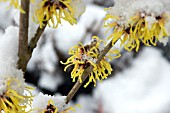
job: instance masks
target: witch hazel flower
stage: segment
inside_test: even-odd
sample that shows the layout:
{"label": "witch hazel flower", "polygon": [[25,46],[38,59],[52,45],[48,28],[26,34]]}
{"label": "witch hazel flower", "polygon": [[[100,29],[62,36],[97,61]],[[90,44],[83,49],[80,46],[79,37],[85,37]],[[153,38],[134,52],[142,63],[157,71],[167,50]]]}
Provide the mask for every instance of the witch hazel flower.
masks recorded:
{"label": "witch hazel flower", "polygon": [[30,91],[31,87],[27,86],[26,87],[25,81],[23,77],[23,72],[8,64],[1,61],[0,70],[0,111],[6,113],[27,113],[28,111],[26,110],[27,106],[30,106],[32,101],[33,96],[32,95]]}
{"label": "witch hazel flower", "polygon": [[70,110],[74,111],[75,109],[72,107],[68,107],[66,104],[66,96],[53,96],[45,94],[39,93],[34,99],[34,100],[32,104],[33,111],[32,109],[31,113],[69,113],[69,109]]}
{"label": "witch hazel flower", "polygon": [[[62,64],[67,65],[64,70],[65,72],[69,66],[74,65],[74,67],[71,73],[71,77],[73,80],[73,82],[75,82],[77,77],[81,84],[82,82],[82,75],[84,71],[87,67],[91,65],[94,67],[92,71],[88,76],[89,76],[89,81],[83,86],[86,87],[92,82],[94,82],[94,86],[96,86],[96,80],[101,81],[104,79],[105,79],[111,74],[112,70],[111,66],[109,62],[106,61],[107,57],[104,57],[97,65],[96,62],[102,50],[100,44],[101,46],[102,42],[106,43],[104,41],[100,39],[96,36],[93,36],[91,44],[87,45],[84,46],[82,43],[80,43],[71,48],[70,49],[68,54],[71,55],[64,64],[61,60],[61,62]],[[117,53],[119,55],[115,57],[119,57],[120,55],[118,51],[117,50],[115,51],[110,51],[115,54]],[[108,57],[111,58],[111,56]]]}
{"label": "witch hazel flower", "polygon": [[162,40],[165,37],[170,36],[170,31],[169,26],[165,25],[170,23],[170,15],[169,17],[170,11],[165,7],[167,7],[164,1],[159,0],[131,0],[129,5],[128,5],[124,8],[120,8],[119,13],[111,13],[114,12],[114,8],[108,8],[107,10],[107,14],[105,20],[105,27],[108,27],[109,29],[114,28],[114,29],[113,33],[107,38],[113,40],[113,46],[116,41],[120,39],[121,43],[121,47],[123,45],[125,49],[130,51],[133,49],[139,50],[140,44],[141,42],[148,46],[152,45],[156,46],[157,42]]}
{"label": "witch hazel flower", "polygon": [[84,13],[85,9],[85,2],[84,4],[83,0],[43,0],[39,3],[38,7],[35,12],[34,20],[41,25],[39,26],[41,27],[45,24],[43,23],[48,21],[48,25],[53,27],[56,28],[57,28],[60,23],[61,25],[61,21],[64,20],[68,22],[72,25],[77,23],[77,20],[82,13]]}

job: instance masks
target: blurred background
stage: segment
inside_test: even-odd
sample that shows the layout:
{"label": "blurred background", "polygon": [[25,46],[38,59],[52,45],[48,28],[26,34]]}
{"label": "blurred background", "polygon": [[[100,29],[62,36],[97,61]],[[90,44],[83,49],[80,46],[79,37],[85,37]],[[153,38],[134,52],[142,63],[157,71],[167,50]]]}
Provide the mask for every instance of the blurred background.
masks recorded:
{"label": "blurred background", "polygon": [[[113,69],[113,73],[109,77],[109,78],[100,83],[99,82],[95,88],[91,83],[87,88],[81,87],[72,100],[71,105],[80,104],[82,108],[77,108],[74,113],[170,113],[170,41],[165,47],[160,42],[157,47],[145,47],[141,44],[140,50],[137,54],[136,51],[128,52],[116,46],[115,48],[121,49],[122,56],[118,59],[114,59],[111,63]],[[80,18],[77,25],[71,26],[66,22],[62,24],[59,28],[55,29],[47,27],[40,40],[37,47],[34,51],[31,59],[27,67],[27,71],[25,75],[26,82],[32,86],[36,87],[35,94],[42,92],[46,94],[54,95],[59,94],[63,95],[67,95],[75,83],[73,83],[70,77],[71,68],[64,73],[64,65],[60,65],[60,61],[66,61],[68,57],[68,52],[69,48],[73,46],[79,42],[86,44],[90,42],[92,36],[96,35],[101,38],[106,39],[107,35],[105,35],[106,28],[103,28],[103,19],[105,15],[104,8],[106,7],[113,6],[114,4],[113,0],[86,0],[87,6],[86,11]],[[3,3],[4,4],[0,4],[0,38],[4,33],[6,28],[11,25],[18,26],[16,20],[18,12],[13,9],[5,10],[7,5]]]}

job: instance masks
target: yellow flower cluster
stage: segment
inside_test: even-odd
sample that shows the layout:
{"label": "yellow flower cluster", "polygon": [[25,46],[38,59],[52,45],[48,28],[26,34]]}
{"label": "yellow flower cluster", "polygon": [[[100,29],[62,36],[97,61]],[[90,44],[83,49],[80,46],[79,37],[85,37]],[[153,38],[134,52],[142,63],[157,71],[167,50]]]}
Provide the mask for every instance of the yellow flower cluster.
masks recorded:
{"label": "yellow flower cluster", "polygon": [[122,25],[120,25],[121,17],[117,17],[113,15],[107,14],[105,18],[105,21],[108,21],[110,19],[115,20],[109,24],[106,22],[105,27],[108,27],[109,29],[114,28],[114,30],[112,34],[108,37],[108,39],[112,39],[113,44],[113,46],[115,42],[120,39],[121,43],[121,47],[123,45],[126,50],[130,51],[135,48],[136,50],[137,51],[138,51],[140,46],[140,42],[144,43],[147,46],[153,45],[156,46],[157,41],[166,36],[170,36],[167,33],[166,29],[165,31],[165,23],[170,19],[169,15],[165,14],[165,13],[159,16],[155,17],[155,22],[151,24],[149,22],[148,24],[147,17],[150,15],[145,15],[144,18],[140,12],[137,13],[137,14],[130,18],[130,20]]}
{"label": "yellow flower cluster", "polygon": [[[26,89],[24,90],[28,92],[27,95],[20,94],[11,88],[11,86],[12,88],[11,83],[15,82],[16,84],[17,82],[18,88],[21,87],[20,81],[19,81],[15,79],[12,79],[8,81],[7,84],[7,90],[4,94],[0,96],[0,111],[4,111],[4,113],[26,113],[29,111],[26,111],[26,107],[29,106],[31,106],[32,99],[33,97],[30,91],[32,88],[27,86],[25,87]],[[30,96],[27,96],[28,95]]]}
{"label": "yellow flower cluster", "polygon": [[39,5],[40,8],[39,8],[35,11],[35,15],[34,20],[41,25],[39,26],[42,27],[44,22],[48,21],[49,26],[51,26],[55,28],[57,28],[60,23],[61,25],[61,19],[62,19],[69,22],[72,26],[72,24],[76,24],[77,22],[75,18],[72,16],[74,16],[74,12],[73,7],[70,6],[70,2],[71,4],[72,0],[52,0],[54,1],[50,0],[42,0],[42,1]]}
{"label": "yellow flower cluster", "polygon": [[107,62],[105,56],[97,65],[96,62],[101,51],[99,48],[99,47],[103,41],[104,40],[99,39],[99,38],[95,36],[94,35],[93,40],[90,45],[88,45],[84,46],[80,43],[69,50],[69,55],[71,55],[71,57],[67,59],[67,61],[65,63],[61,62],[63,64],[67,65],[64,70],[65,71],[69,66],[74,65],[74,68],[71,73],[71,78],[73,79],[73,83],[77,77],[81,84],[82,82],[82,75],[84,71],[88,66],[92,65],[94,67],[92,71],[88,76],[89,76],[89,80],[85,85],[84,87],[86,87],[90,84],[88,83],[94,82],[94,86],[96,86],[96,80],[101,81],[104,79],[105,79],[111,74],[112,70],[110,63]]}

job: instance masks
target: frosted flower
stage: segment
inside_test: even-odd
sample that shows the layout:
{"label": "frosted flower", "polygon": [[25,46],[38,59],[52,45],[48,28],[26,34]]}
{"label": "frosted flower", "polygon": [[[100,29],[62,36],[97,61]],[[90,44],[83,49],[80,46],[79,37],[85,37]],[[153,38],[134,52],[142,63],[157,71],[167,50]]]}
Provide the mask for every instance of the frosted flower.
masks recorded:
{"label": "frosted flower", "polygon": [[33,107],[33,111],[30,113],[69,113],[68,110],[73,110],[75,109],[71,107],[67,107],[65,102],[66,100],[66,96],[55,96],[45,95],[41,93],[39,93],[34,99],[32,106]]}
{"label": "frosted flower", "polygon": [[[14,8],[19,9],[22,13],[26,13],[25,12],[20,5],[20,1],[22,0],[0,0],[0,2],[9,2],[10,3],[10,7],[14,6]],[[34,2],[34,0],[30,0],[33,2]]]}
{"label": "frosted flower", "polygon": [[[0,73],[0,107],[0,111],[4,111],[6,113],[27,113],[26,108],[26,107],[31,105],[32,97],[31,92],[29,91],[31,88],[27,86],[26,87],[25,81],[23,77],[23,73],[15,68],[11,67],[8,66],[8,68],[4,63],[4,67],[6,67],[7,68],[2,68],[1,66]],[[28,94],[25,94],[26,93]]]}
{"label": "frosted flower", "polygon": [[[72,25],[77,23],[76,19],[83,13],[84,13],[85,9],[85,4],[81,1],[83,0],[42,0],[42,1],[39,5],[39,9],[38,7],[36,11],[35,10],[35,14],[34,18],[36,22],[40,24],[40,28],[41,27],[45,24],[42,24],[46,21],[48,21],[49,26],[56,28],[58,27],[58,24],[61,24],[61,19],[62,19],[69,22]],[[81,10],[79,9],[80,7],[82,8]]]}
{"label": "frosted flower", "polygon": [[114,12],[113,8],[108,8],[108,13],[106,16],[105,21],[105,27],[108,27],[109,29],[114,28],[114,32],[107,38],[109,39],[113,39],[113,46],[116,41],[120,39],[121,43],[121,45],[123,45],[125,49],[130,51],[135,48],[137,52],[140,46],[140,42],[144,43],[147,46],[153,45],[156,46],[158,40],[159,42],[163,37],[170,36],[170,32],[166,26],[166,24],[170,22],[170,20],[169,11],[165,8],[166,4],[163,2],[159,0],[137,0],[132,2],[126,8],[120,10],[123,12],[121,14],[113,15],[111,14],[115,14],[117,13],[112,13],[110,12]]}
{"label": "frosted flower", "polygon": [[98,57],[102,50],[100,50],[100,47],[99,47],[103,41],[98,38],[99,37],[94,36],[93,39],[93,40],[90,45],[88,45],[84,46],[80,43],[72,48],[71,47],[68,54],[72,56],[66,60],[68,61],[64,62],[66,63],[60,62],[63,64],[67,65],[64,70],[65,71],[69,66],[74,65],[74,68],[71,73],[71,77],[73,80],[74,83],[77,77],[81,84],[82,80],[82,75],[84,71],[88,66],[93,65],[94,67],[92,71],[89,75],[89,80],[85,85],[84,87],[86,87],[90,84],[88,83],[94,82],[94,86],[96,86],[96,80],[101,81],[104,79],[105,79],[111,74],[112,70],[110,63],[107,62],[105,57],[101,60],[99,64],[96,64]]}

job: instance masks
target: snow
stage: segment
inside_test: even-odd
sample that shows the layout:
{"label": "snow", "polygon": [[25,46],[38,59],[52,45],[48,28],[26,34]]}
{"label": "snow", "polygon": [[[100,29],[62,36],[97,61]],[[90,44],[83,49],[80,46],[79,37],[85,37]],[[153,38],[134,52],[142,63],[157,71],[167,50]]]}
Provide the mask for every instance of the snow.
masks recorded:
{"label": "snow", "polygon": [[170,6],[169,8],[170,2],[169,0],[161,0],[165,3],[163,4],[166,4],[165,8],[170,11]]}
{"label": "snow", "polygon": [[41,74],[41,77],[38,83],[38,86],[42,87],[51,91],[55,91],[57,88],[63,81],[62,77],[59,75],[59,73],[56,75],[52,75],[49,73],[45,73],[45,72]]}
{"label": "snow", "polygon": [[163,38],[162,37],[160,41],[165,47],[167,45],[169,38],[170,37],[164,37]]}
{"label": "snow", "polygon": [[169,90],[170,82],[170,74],[169,76],[170,70],[170,65],[162,56],[159,50],[157,50],[153,48],[144,48],[144,49],[137,59],[136,59],[132,62],[132,66],[125,70],[121,73],[119,73],[113,78],[111,78],[98,85],[95,91],[95,95],[94,95],[96,99],[102,99],[103,104],[106,112],[114,113],[169,113],[170,97],[170,88]]}
{"label": "snow", "polygon": [[45,95],[41,93],[39,93],[34,99],[32,106],[34,110],[32,111],[31,112],[31,113],[35,113],[40,112],[47,108],[48,102],[50,100],[52,100],[54,102],[54,106],[56,106],[57,107],[59,112],[63,111],[66,107],[66,103],[65,102],[66,96],[58,96],[60,95],[56,96],[46,95],[45,93]]}
{"label": "snow", "polygon": [[148,23],[148,29],[150,30],[152,28],[153,24],[157,22],[157,19],[156,21],[155,17],[150,16],[146,16],[145,21],[149,22]]}
{"label": "snow", "polygon": [[[7,83],[10,79],[11,81],[11,87],[12,89],[20,94],[24,94],[23,93],[25,86],[25,81],[23,77],[23,73],[22,71],[17,69],[17,64],[16,66],[18,59],[18,54],[17,56],[18,48],[18,29],[19,28],[10,26],[5,31],[5,32],[0,39],[0,72],[0,91],[0,95],[2,95],[5,91],[6,93]],[[20,85],[18,85],[18,82],[20,82]]]}
{"label": "snow", "polygon": [[[169,8],[167,8],[169,4],[168,2],[164,2],[167,0],[162,1],[160,0],[129,0],[131,1],[123,0],[116,0],[115,2],[115,6],[111,7],[107,10],[107,14],[110,14],[115,16],[120,17],[120,20],[118,20],[119,25],[124,26],[122,25],[128,26],[129,23],[128,23],[131,18],[140,12],[142,15],[140,16],[144,16],[146,17],[145,19],[148,23],[149,24],[149,28],[151,28],[152,24],[155,23],[155,20],[157,16],[163,17],[162,16],[162,14],[166,13],[169,14],[170,12]],[[170,21],[170,20],[166,18],[166,23]]]}
{"label": "snow", "polygon": [[4,2],[0,2],[0,16],[1,14],[0,19],[0,28],[1,26],[4,30],[5,29],[9,26],[13,24],[13,19],[15,14],[17,14],[17,10],[16,10],[12,8],[11,9],[6,7],[10,6],[9,5],[9,3]]}
{"label": "snow", "polygon": [[145,12],[146,14],[150,14],[155,16],[159,16],[160,15],[164,12],[165,12],[165,7],[166,3],[165,5],[162,1],[158,0],[141,0],[143,1],[139,0],[137,0],[133,2],[130,6],[131,7],[128,7],[127,11],[129,12],[126,12],[130,15],[131,15],[130,17],[134,15],[137,14],[135,13],[139,11],[141,12]]}
{"label": "snow", "polygon": [[9,64],[14,66],[14,68],[16,64],[18,59],[18,54],[17,56],[18,48],[18,29],[17,27],[9,26],[5,31],[5,33],[1,36],[0,41],[0,60],[3,61],[7,62]]}
{"label": "snow", "polygon": [[[38,42],[38,46],[33,52],[32,58],[30,60],[28,64],[27,68],[30,70],[34,69],[35,65],[39,62],[40,62],[40,67],[42,70],[46,70],[51,73],[52,72],[55,70],[55,65],[58,60],[58,59],[55,53],[53,46],[53,39],[52,35],[53,37],[52,33],[49,32],[48,38],[47,36],[45,40],[44,37],[40,37],[43,38]],[[45,42],[45,43],[43,42],[44,40]],[[43,46],[40,45],[43,44]]]}
{"label": "snow", "polygon": [[[32,87],[33,89],[34,90],[30,90],[32,95],[34,96],[39,94],[40,90],[34,85],[30,83],[27,83],[28,88],[29,87]],[[28,92],[27,91],[23,92],[28,95]]]}
{"label": "snow", "polygon": [[25,88],[25,79],[23,77],[23,72],[21,70],[15,69],[17,68],[10,65],[6,63],[8,62],[1,61],[0,59],[1,64],[0,62],[0,79],[1,77],[0,82],[0,95],[3,95],[7,90],[7,82],[11,81],[10,84],[11,89],[17,92],[17,93],[22,95]]}
{"label": "snow", "polygon": [[70,6],[73,8],[74,12],[74,17],[75,19],[79,19],[80,16],[85,12],[86,8],[85,0],[72,0],[72,3],[71,1]]}
{"label": "snow", "polygon": [[[65,53],[67,53],[69,49],[69,48],[73,46],[73,44],[78,43],[85,32],[84,28],[82,27],[84,26],[79,25],[75,25],[73,26],[67,23],[65,25],[63,21],[63,26],[58,28],[55,33],[54,35],[56,39],[56,44],[59,49],[60,50],[61,50]],[[77,32],[79,33],[76,33]]]}
{"label": "snow", "polygon": [[112,0],[116,3],[114,4],[120,6],[125,7],[129,5],[129,4],[135,1],[136,0],[127,0],[129,1],[125,0]]}
{"label": "snow", "polygon": [[165,29],[167,32],[168,36],[170,36],[170,22],[169,22],[165,24]]}
{"label": "snow", "polygon": [[80,20],[79,24],[83,24],[82,25],[86,27],[84,28],[89,28],[92,23],[94,23],[96,20],[96,24],[93,26],[97,26],[93,28],[95,28],[100,25],[97,25],[102,23],[100,22],[102,22],[105,15],[106,14],[103,8],[104,7],[100,7],[95,5],[90,4],[92,5],[88,4],[90,5],[87,5],[85,13],[81,16],[81,20]]}
{"label": "snow", "polygon": [[52,40],[49,39],[49,41],[47,38],[46,43],[42,48],[41,56],[39,58],[42,60],[43,59],[42,63],[43,62],[44,65],[41,67],[47,69],[49,72],[53,72],[55,69],[55,63],[57,60],[57,58],[54,51],[53,47]]}
{"label": "snow", "polygon": [[[80,95],[78,98],[77,102],[75,102],[79,105],[80,105],[79,109],[78,107],[74,107],[76,108],[76,111],[70,113],[93,113],[94,111],[92,110],[97,109],[98,105],[97,107],[97,103],[96,99],[95,101],[93,97],[86,95]],[[74,104],[73,105],[76,103],[71,102],[68,104],[70,105]]]}
{"label": "snow", "polygon": [[1,38],[3,34],[3,30],[1,28],[0,30],[0,38]]}

